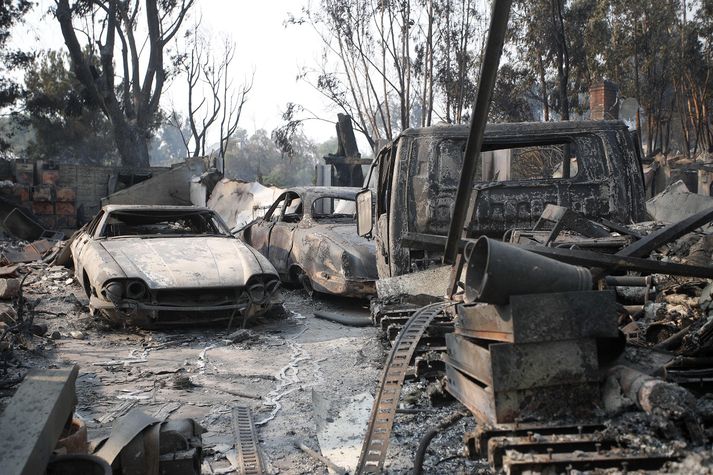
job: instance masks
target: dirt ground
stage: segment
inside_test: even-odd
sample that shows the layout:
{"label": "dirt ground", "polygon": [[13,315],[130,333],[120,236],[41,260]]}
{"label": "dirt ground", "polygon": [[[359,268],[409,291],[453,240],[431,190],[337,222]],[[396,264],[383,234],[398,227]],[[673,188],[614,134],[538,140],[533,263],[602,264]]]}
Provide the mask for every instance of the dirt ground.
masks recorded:
{"label": "dirt ground", "polygon": [[[25,285],[27,301],[38,322],[45,322],[49,327],[45,337],[35,337],[7,363],[6,379],[34,367],[52,367],[78,363],[80,370],[76,386],[78,399],[77,414],[86,421],[90,440],[109,435],[114,420],[135,407],[158,417],[193,418],[204,427],[203,441],[205,452],[204,473],[232,473],[226,455],[234,446],[230,412],[235,405],[246,405],[253,411],[261,447],[270,473],[326,473],[326,467],[293,446],[298,441],[319,449],[314,399],[326,400],[333,413],[349,406],[360,395],[374,395],[389,346],[374,326],[356,328],[315,318],[314,310],[362,312],[368,316],[368,302],[323,297],[314,300],[301,290],[284,290],[284,312],[277,312],[252,324],[245,333],[223,328],[188,328],[180,330],[153,331],[108,328],[100,319],[90,315],[82,289],[71,279],[70,270],[37,266]],[[421,408],[421,413],[398,414],[385,467],[388,473],[410,473],[417,444],[425,431],[459,407],[454,403],[432,408],[425,392],[428,382],[412,381],[405,384],[401,399],[403,408]],[[473,418],[467,417],[431,443],[425,465],[426,473],[470,473],[487,471],[486,464],[464,460],[462,434],[473,427]],[[363,418],[354,423],[365,426]]]}

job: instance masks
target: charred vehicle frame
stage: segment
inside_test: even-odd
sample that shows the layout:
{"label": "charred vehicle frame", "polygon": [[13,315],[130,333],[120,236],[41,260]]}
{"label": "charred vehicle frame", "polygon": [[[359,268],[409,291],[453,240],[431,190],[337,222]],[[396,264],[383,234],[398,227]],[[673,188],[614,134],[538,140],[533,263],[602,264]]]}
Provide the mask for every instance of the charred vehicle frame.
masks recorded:
{"label": "charred vehicle frame", "polygon": [[376,294],[375,283],[377,278],[374,242],[357,236],[354,200],[360,189],[353,187],[315,187],[294,187],[281,194],[263,217],[254,221],[237,232],[243,240],[267,257],[277,270],[283,281],[295,284],[303,284],[308,290],[350,297],[367,297]]}
{"label": "charred vehicle frame", "polygon": [[[468,234],[501,237],[511,229],[532,229],[548,203],[572,208],[592,219],[604,218],[624,225],[644,219],[644,184],[638,143],[622,121],[579,121],[566,122],[495,124],[487,125],[481,155],[476,168],[472,198],[469,205],[474,209],[472,221],[464,224]],[[407,130],[380,151],[370,172],[369,187],[372,191],[364,190],[357,198],[359,235],[374,235],[376,243],[378,271],[381,278],[403,275],[441,263],[446,238],[456,202],[456,193],[462,171],[464,151],[469,130],[467,126],[440,125]],[[371,198],[376,190],[376,204]]]}
{"label": "charred vehicle frame", "polygon": [[129,322],[144,327],[186,323],[215,323],[242,319],[243,323],[250,317],[264,313],[279,300],[279,277],[267,259],[233,236],[218,215],[210,209],[184,206],[108,205],[82,229],[71,245],[75,274],[90,300],[90,309],[101,313],[114,323]]}

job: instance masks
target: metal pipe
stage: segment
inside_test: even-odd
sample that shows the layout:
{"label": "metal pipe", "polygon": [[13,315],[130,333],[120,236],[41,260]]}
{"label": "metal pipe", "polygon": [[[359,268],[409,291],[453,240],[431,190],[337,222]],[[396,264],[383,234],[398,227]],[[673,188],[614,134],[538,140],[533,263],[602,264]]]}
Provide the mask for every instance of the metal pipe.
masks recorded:
{"label": "metal pipe", "polygon": [[423,464],[426,452],[431,441],[438,433],[446,429],[454,424],[464,417],[467,413],[463,412],[458,412],[449,416],[441,421],[437,426],[430,429],[422,438],[417,449],[414,461],[413,475],[421,475],[423,472]]}
{"label": "metal pipe", "polygon": [[493,0],[490,27],[480,75],[480,80],[476,100],[474,104],[471,121],[471,126],[463,160],[463,167],[455,201],[456,205],[453,213],[444,255],[444,262],[448,264],[454,264],[458,253],[459,241],[463,233],[463,228],[468,212],[471,194],[474,182],[474,175],[481,151],[487,119],[506,32],[512,0]]}
{"label": "metal pipe", "polygon": [[591,290],[593,286],[591,273],[588,269],[568,264],[533,253],[519,247],[482,236],[476,241],[470,241],[463,253],[469,264],[465,276],[465,292],[464,299],[466,303],[477,301],[495,304],[507,304],[511,295],[547,293]]}
{"label": "metal pipe", "polygon": [[610,286],[618,286],[641,287],[649,287],[653,285],[653,280],[652,276],[630,276],[606,276],[605,279],[606,284]]}

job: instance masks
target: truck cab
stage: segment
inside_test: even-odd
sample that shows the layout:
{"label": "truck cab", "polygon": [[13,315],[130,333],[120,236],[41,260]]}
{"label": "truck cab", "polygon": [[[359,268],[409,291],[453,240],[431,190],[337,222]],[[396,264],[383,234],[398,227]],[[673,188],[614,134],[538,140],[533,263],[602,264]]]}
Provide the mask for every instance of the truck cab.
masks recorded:
{"label": "truck cab", "polygon": [[425,269],[442,261],[442,247],[434,244],[445,241],[455,206],[474,206],[473,220],[465,225],[472,236],[485,235],[500,238],[511,229],[532,229],[547,204],[555,204],[573,209],[592,219],[605,219],[624,224],[640,221],[645,217],[644,186],[639,145],[622,121],[572,121],[566,122],[488,124],[476,172],[474,191],[470,203],[455,203],[469,126],[444,125],[407,129],[379,152],[370,172],[369,185],[375,192],[375,203],[371,203],[371,193],[365,193],[358,198],[360,235],[370,234],[376,239],[377,265],[380,278],[397,276]]}

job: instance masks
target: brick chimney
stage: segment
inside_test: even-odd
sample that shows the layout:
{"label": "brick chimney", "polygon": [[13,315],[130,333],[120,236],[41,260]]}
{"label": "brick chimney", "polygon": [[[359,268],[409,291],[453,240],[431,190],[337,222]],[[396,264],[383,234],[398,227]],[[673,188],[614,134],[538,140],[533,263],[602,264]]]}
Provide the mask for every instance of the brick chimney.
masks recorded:
{"label": "brick chimney", "polygon": [[613,120],[618,119],[619,105],[617,100],[618,86],[614,83],[608,80],[604,80],[590,86],[589,92],[590,96],[590,118],[593,120]]}

